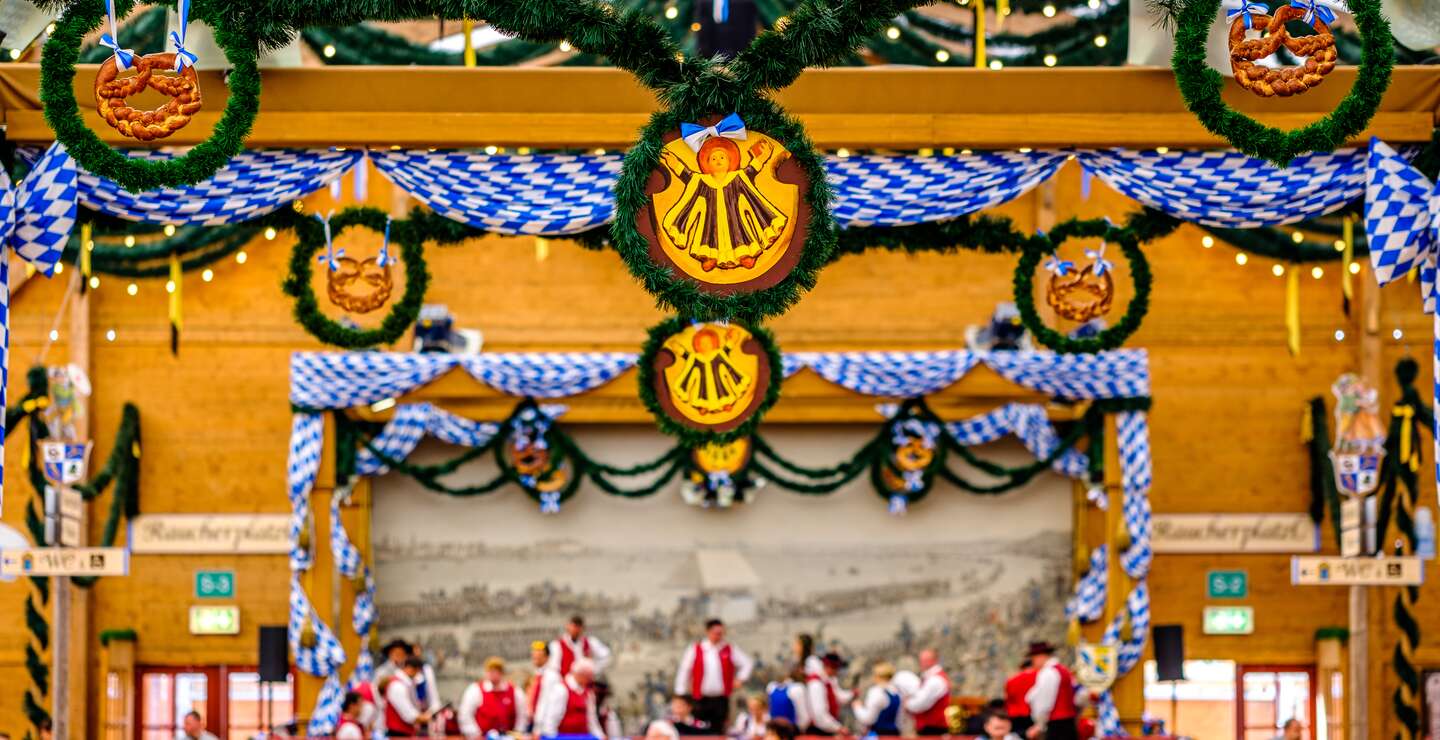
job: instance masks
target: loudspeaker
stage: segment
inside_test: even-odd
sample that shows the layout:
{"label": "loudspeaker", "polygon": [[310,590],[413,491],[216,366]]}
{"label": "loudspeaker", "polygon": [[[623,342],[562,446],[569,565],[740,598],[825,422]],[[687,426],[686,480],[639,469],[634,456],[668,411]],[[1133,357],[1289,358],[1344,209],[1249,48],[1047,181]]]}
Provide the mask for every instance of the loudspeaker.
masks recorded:
{"label": "loudspeaker", "polygon": [[1157,666],[1157,676],[1159,681],[1186,681],[1183,671],[1184,656],[1183,625],[1158,625],[1153,627],[1154,653]]}
{"label": "loudspeaker", "polygon": [[286,682],[289,677],[288,639],[286,626],[260,626],[259,631],[259,656],[258,663],[259,681],[264,682]]}

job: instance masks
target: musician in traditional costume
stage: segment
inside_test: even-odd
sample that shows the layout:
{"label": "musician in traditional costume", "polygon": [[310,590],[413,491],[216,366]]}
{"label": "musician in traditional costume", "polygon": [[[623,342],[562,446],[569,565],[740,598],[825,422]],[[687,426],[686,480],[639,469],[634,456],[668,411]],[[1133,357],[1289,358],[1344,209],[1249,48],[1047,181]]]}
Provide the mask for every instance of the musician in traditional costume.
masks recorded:
{"label": "musician in traditional costume", "polygon": [[590,735],[602,739],[607,737],[599,718],[594,687],[595,664],[588,658],[580,657],[575,659],[570,671],[561,681],[548,684],[542,691],[534,722],[534,734],[541,736],[572,735]]}
{"label": "musician in traditional costume", "polygon": [[812,722],[805,734],[822,735],[833,735],[843,733],[845,728],[840,718],[842,707],[853,699],[853,692],[844,689],[839,685],[838,676],[845,663],[838,654],[829,653],[822,657],[823,671],[819,674],[810,674],[806,676],[806,684],[808,704]]}
{"label": "musician in traditional costume", "polygon": [[1037,673],[1028,658],[1020,666],[1019,671],[1008,678],[1004,686],[1005,712],[1011,721],[1012,731],[1024,737],[1033,723],[1028,696],[1036,681]]}
{"label": "musician in traditional costume", "polygon": [[732,114],[713,127],[682,124],[684,142],[697,154],[698,172],[672,152],[661,150],[661,163],[685,186],[678,200],[664,215],[660,224],[667,237],[699,263],[703,271],[753,267],[760,255],[776,243],[788,224],[788,216],[762,193],[755,180],[771,163],[776,148],[769,140],[761,139],[748,147],[749,163],[744,162],[738,141],[747,137],[743,122],[738,115]]}
{"label": "musician in traditional costume", "polygon": [[596,667],[596,675],[603,675],[610,663],[612,656],[611,650],[602,642],[586,633],[584,620],[582,616],[577,615],[570,618],[566,625],[563,633],[549,643],[548,647],[549,657],[548,667],[561,676],[567,675],[576,657],[585,657],[591,659]]}
{"label": "musician in traditional costume", "polygon": [[351,691],[346,693],[342,700],[340,717],[334,735],[335,740],[368,740],[370,733],[367,726],[363,724],[360,718],[363,700],[359,692]]}
{"label": "musician in traditional costume", "polygon": [[423,707],[416,691],[417,678],[423,671],[424,663],[418,656],[410,655],[405,661],[401,669],[390,676],[385,691],[385,723],[386,735],[390,737],[413,737],[422,734],[422,726],[428,724],[431,718],[429,711]]}
{"label": "musician in traditional costume", "polygon": [[[771,720],[779,719],[787,721],[793,728],[809,728],[811,720],[805,682],[805,670],[798,665],[787,676],[776,682],[772,682],[767,686],[766,695],[769,704],[768,711]],[[822,671],[824,664],[819,664]]]}
{"label": "musician in traditional costume", "polygon": [[918,655],[919,666],[922,670],[920,687],[905,700],[905,709],[913,717],[916,734],[921,735],[949,735],[949,723],[945,713],[950,703],[951,682],[942,666],[937,652],[932,649],[924,649]]}
{"label": "musician in traditional costume", "polygon": [[675,681],[675,693],[691,697],[694,702],[694,715],[714,729],[726,727],[728,722],[730,699],[736,687],[748,680],[755,666],[751,657],[742,650],[726,641],[726,627],[720,619],[711,619],[706,624],[706,638],[693,644],[682,654]]}
{"label": "musician in traditional costume", "polygon": [[1027,695],[1033,725],[1026,732],[1027,738],[1042,737],[1048,740],[1078,740],[1078,730],[1076,720],[1078,713],[1074,680],[1069,670],[1054,655],[1055,647],[1047,642],[1031,643],[1027,656],[1036,672],[1035,683]]}
{"label": "musician in traditional costume", "polygon": [[852,710],[857,721],[866,728],[866,733],[884,736],[896,736],[900,734],[899,723],[902,710],[902,698],[900,692],[892,683],[896,669],[889,663],[881,662],[874,666],[872,673],[874,684],[867,690],[863,701],[857,700],[852,704]]}
{"label": "musician in traditional costume", "polygon": [[529,712],[528,699],[520,689],[505,678],[505,661],[493,656],[484,661],[484,679],[470,684],[463,692],[457,710],[457,720],[462,735],[470,740],[484,736],[491,732],[509,733],[529,725]]}
{"label": "musician in traditional costume", "polygon": [[765,694],[755,694],[744,698],[744,709],[739,713],[727,732],[728,737],[738,740],[763,740],[765,733],[765,725],[770,720],[768,700]]}
{"label": "musician in traditional costume", "polygon": [[534,672],[527,683],[526,696],[527,715],[532,726],[537,713],[540,699],[544,691],[549,685],[562,683],[562,674],[549,667],[550,647],[543,641],[535,641],[532,645],[532,665]]}

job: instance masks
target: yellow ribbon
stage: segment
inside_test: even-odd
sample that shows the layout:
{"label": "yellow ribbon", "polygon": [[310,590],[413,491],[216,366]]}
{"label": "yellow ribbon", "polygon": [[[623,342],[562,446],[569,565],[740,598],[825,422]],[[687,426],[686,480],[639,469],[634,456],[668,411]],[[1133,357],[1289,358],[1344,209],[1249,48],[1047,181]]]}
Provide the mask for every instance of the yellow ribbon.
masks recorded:
{"label": "yellow ribbon", "polygon": [[1300,437],[1302,443],[1307,444],[1314,440],[1314,430],[1313,425],[1314,421],[1312,408],[1310,404],[1306,403],[1303,408],[1302,416]]}
{"label": "yellow ribbon", "polygon": [[1348,214],[1343,220],[1342,238],[1344,245],[1341,273],[1342,291],[1344,298],[1348,301],[1353,300],[1353,277],[1350,271],[1350,266],[1354,261],[1354,217]]}
{"label": "yellow ribbon", "polygon": [[1287,330],[1287,343],[1290,354],[1294,357],[1298,357],[1300,349],[1299,270],[1292,265],[1287,271],[1287,280],[1285,306],[1285,322]]}
{"label": "yellow ribbon", "polygon": [[536,237],[535,242],[535,257],[537,262],[541,262],[546,260],[550,253],[550,248],[549,239],[542,237]]}
{"label": "yellow ribbon", "polygon": [[1002,29],[1005,18],[1010,14],[1010,5],[1009,0],[996,0],[996,15],[995,30],[999,31]]}
{"label": "yellow ribbon", "polygon": [[177,333],[182,326],[181,291],[183,272],[181,262],[177,254],[171,253],[169,260],[169,278],[173,285],[173,289],[169,295],[169,318]]}
{"label": "yellow ribbon", "polygon": [[1413,446],[1412,434],[1415,411],[1412,406],[1405,404],[1397,404],[1392,410],[1393,415],[1402,418],[1399,445],[1399,451],[1400,461],[1409,467],[1412,472],[1418,471],[1420,462],[1418,452]]}
{"label": "yellow ribbon", "polygon": [[465,18],[462,22],[462,28],[464,37],[463,50],[463,62],[465,67],[477,67],[477,62],[476,51],[473,44],[472,35],[474,27],[474,23],[471,19]]}
{"label": "yellow ribbon", "polygon": [[88,281],[92,274],[92,268],[91,264],[93,244],[93,225],[89,222],[84,222],[81,227],[81,245],[79,261],[82,279],[82,291],[88,286]]}
{"label": "yellow ribbon", "polygon": [[975,0],[974,49],[975,68],[987,68],[986,51],[986,34],[985,5],[984,0]]}

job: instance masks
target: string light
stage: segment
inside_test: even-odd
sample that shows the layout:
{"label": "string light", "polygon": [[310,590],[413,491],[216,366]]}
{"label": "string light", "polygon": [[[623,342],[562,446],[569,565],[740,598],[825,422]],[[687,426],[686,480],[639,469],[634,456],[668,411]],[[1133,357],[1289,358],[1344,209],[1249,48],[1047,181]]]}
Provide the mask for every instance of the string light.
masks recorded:
{"label": "string light", "polygon": [[98,276],[94,276],[92,275],[89,279],[88,284],[90,289],[94,290],[98,288],[100,284],[100,280]]}
{"label": "string light", "polygon": [[837,149],[835,153],[838,158],[848,158],[850,155],[850,151],[846,148],[841,148]]}
{"label": "string light", "polygon": [[138,294],[138,285],[133,282],[127,285],[126,290],[129,296],[134,296]]}
{"label": "string light", "polygon": [[245,264],[248,258],[247,253],[243,250],[236,252],[235,258],[237,263],[241,264]]}
{"label": "string light", "polygon": [[529,155],[531,152],[531,148],[522,146],[517,149],[517,154],[522,155]]}
{"label": "string light", "polygon": [[1058,58],[1053,54],[1046,54],[1043,59],[1044,65],[1048,67],[1054,67],[1058,62]]}
{"label": "string light", "polygon": [[1397,327],[1392,333],[1392,337],[1397,341],[1403,339],[1403,331]]}
{"label": "string light", "polygon": [[701,29],[701,24],[697,22],[691,23],[690,30],[692,32],[699,32]]}
{"label": "string light", "polygon": [[1056,7],[1052,5],[1047,5],[1042,8],[1042,14],[1048,18],[1052,18],[1056,15],[1057,11]]}
{"label": "string light", "polygon": [[1029,147],[1022,147],[1017,151],[1022,154],[1026,154],[1030,153],[1034,150]]}
{"label": "string light", "polygon": [[54,274],[57,275],[63,274],[65,266],[63,262],[57,262],[54,267]]}
{"label": "string light", "polygon": [[489,145],[484,148],[485,153],[488,155],[494,155],[498,153],[498,147],[494,145]]}
{"label": "string light", "polygon": [[1334,334],[1335,341],[1339,342],[1343,342],[1346,336],[1345,332],[1341,329],[1337,329]]}
{"label": "string light", "polygon": [[49,340],[52,342],[58,341],[59,337],[59,333],[57,329],[52,329],[49,333]]}
{"label": "string light", "polygon": [[1283,265],[1279,264],[1272,265],[1272,274],[1276,277],[1282,277],[1285,273],[1285,269]]}
{"label": "string light", "polygon": [[606,154],[606,150],[603,148],[596,148],[593,153],[597,156],[603,156]]}
{"label": "string light", "polygon": [[945,156],[953,156],[955,153],[955,149],[952,147],[944,147],[942,150],[942,154]]}
{"label": "string light", "polygon": [[1101,4],[1099,0],[1088,0],[1087,4],[1090,9],[1099,9]]}
{"label": "string light", "polygon": [[918,150],[919,156],[924,157],[933,157],[936,151],[932,148],[922,148]]}
{"label": "string light", "polygon": [[1304,239],[1303,234],[1299,231],[1293,231],[1291,235],[1292,240],[1296,245],[1303,243]]}
{"label": "string light", "polygon": [[56,28],[56,23],[50,23],[46,28],[46,35],[54,35]]}
{"label": "string light", "polygon": [[18,60],[22,54],[21,50],[17,49],[11,49],[9,55],[11,60]]}
{"label": "string light", "polygon": [[935,52],[935,58],[938,62],[943,63],[947,62],[950,58],[949,52],[943,49],[940,49]]}
{"label": "string light", "polygon": [[1244,252],[1240,252],[1235,255],[1235,260],[1236,264],[1242,266],[1247,264],[1248,260],[1248,256]]}
{"label": "string light", "polygon": [[899,39],[901,33],[899,28],[891,25],[886,31],[886,37],[892,41]]}
{"label": "string light", "polygon": [[1324,276],[1324,272],[1323,268],[1319,266],[1312,267],[1311,273],[1312,277],[1316,279],[1320,279]]}
{"label": "string light", "polygon": [[176,283],[172,280],[167,280],[165,287],[167,294],[174,294],[176,287]]}
{"label": "string light", "polygon": [[213,281],[214,274],[212,270],[207,268],[202,273],[202,280],[207,283]]}
{"label": "string light", "polygon": [[267,240],[274,240],[277,235],[277,230],[273,227],[267,227],[264,232],[264,238]]}
{"label": "string light", "polygon": [[996,59],[989,62],[989,68],[993,70],[999,70],[1003,68],[1003,61]]}
{"label": "string light", "polygon": [[331,58],[335,56],[336,52],[336,47],[331,44],[327,44],[323,47],[322,54],[327,58]]}
{"label": "string light", "polygon": [[1208,249],[1213,247],[1215,243],[1213,237],[1209,235],[1204,235],[1201,240],[1202,247]]}
{"label": "string light", "polygon": [[1163,155],[1169,153],[1169,148],[1165,146],[1160,146],[1155,148],[1156,153]]}
{"label": "string light", "polygon": [[967,148],[961,150],[960,154],[964,156],[969,156],[972,154],[972,150],[971,150]]}
{"label": "string light", "polygon": [[1102,34],[1095,37],[1094,42],[1095,46],[1102,48],[1108,44],[1108,37]]}
{"label": "string light", "polygon": [[567,53],[571,52],[573,48],[569,41],[568,40],[562,41],[559,47],[560,51]]}
{"label": "string light", "polygon": [[176,227],[172,224],[168,224],[164,226],[163,233],[167,236],[173,236],[176,231]]}
{"label": "string light", "polygon": [[114,342],[116,339],[117,334],[115,329],[111,329],[107,330],[105,336],[107,341]]}
{"label": "string light", "polygon": [[1346,242],[1342,239],[1334,242],[1335,251],[1340,252],[1344,252],[1346,248]]}
{"label": "string light", "polygon": [[136,238],[132,235],[127,235],[124,240],[125,247],[130,248],[134,247],[136,243]]}
{"label": "string light", "polygon": [[[291,204],[294,211],[298,213],[303,212],[305,207],[302,200],[296,199]],[[393,148],[398,150],[398,146]]]}
{"label": "string light", "polygon": [[1349,270],[1350,274],[1355,275],[1361,271],[1361,267],[1360,263],[1356,262],[1350,262],[1347,269]]}
{"label": "string light", "polygon": [[676,6],[670,5],[672,6],[667,6],[664,12],[666,18],[672,20],[676,19],[680,12]]}

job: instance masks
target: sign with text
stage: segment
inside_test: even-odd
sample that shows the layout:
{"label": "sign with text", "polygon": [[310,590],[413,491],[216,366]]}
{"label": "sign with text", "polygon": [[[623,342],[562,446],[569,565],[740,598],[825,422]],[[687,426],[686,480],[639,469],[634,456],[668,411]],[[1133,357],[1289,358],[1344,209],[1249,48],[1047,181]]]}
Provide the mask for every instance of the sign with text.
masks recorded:
{"label": "sign with text", "polygon": [[78,519],[82,518],[84,511],[84,502],[82,494],[78,490],[63,486],[59,491],[59,510],[60,516],[69,518]]}
{"label": "sign with text", "polygon": [[0,553],[0,573],[9,576],[121,576],[128,574],[128,554],[124,548],[35,548],[30,549],[5,550]]}
{"label": "sign with text", "polygon": [[1310,553],[1319,550],[1319,531],[1306,513],[1285,514],[1162,514],[1153,516],[1152,543],[1154,552],[1172,554],[1230,553]]}
{"label": "sign with text", "polygon": [[1209,635],[1248,635],[1254,632],[1254,615],[1253,608],[1248,606],[1206,606],[1203,613],[1203,633]]}
{"label": "sign with text", "polygon": [[1338,558],[1322,556],[1297,556],[1292,559],[1292,585],[1366,585],[1387,586],[1420,585],[1424,579],[1423,561],[1416,557],[1354,558]]}
{"label": "sign with text", "polygon": [[81,543],[81,526],[79,520],[67,517],[62,517],[59,521],[60,526],[59,541],[59,545],[66,547],[78,547]]}
{"label": "sign with text", "polygon": [[285,554],[289,552],[288,532],[289,514],[145,514],[137,517],[130,525],[129,545],[134,554]]}
{"label": "sign with text", "polygon": [[200,570],[196,572],[195,583],[195,598],[233,598],[235,593],[235,576],[233,571]]}
{"label": "sign with text", "polygon": [[1248,595],[1248,573],[1243,570],[1212,570],[1207,573],[1207,597],[1214,599],[1230,599],[1243,598]]}
{"label": "sign with text", "polygon": [[235,635],[240,633],[240,611],[238,606],[204,606],[196,605],[189,608],[189,632],[194,635]]}

